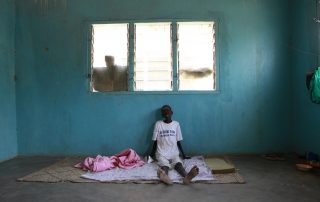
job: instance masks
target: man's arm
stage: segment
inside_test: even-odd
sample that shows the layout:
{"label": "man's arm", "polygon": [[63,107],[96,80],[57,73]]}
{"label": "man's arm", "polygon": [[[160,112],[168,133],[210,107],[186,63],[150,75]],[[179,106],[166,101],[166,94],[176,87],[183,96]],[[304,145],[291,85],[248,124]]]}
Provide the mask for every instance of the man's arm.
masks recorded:
{"label": "man's arm", "polygon": [[178,141],[177,144],[180,151],[182,155],[183,159],[190,159],[191,157],[185,155],[185,154],[182,147],[181,142],[182,141]]}
{"label": "man's arm", "polygon": [[154,160],[155,158],[155,154],[157,147],[157,142],[156,139],[153,143],[153,145],[150,155],[150,158],[151,156]]}

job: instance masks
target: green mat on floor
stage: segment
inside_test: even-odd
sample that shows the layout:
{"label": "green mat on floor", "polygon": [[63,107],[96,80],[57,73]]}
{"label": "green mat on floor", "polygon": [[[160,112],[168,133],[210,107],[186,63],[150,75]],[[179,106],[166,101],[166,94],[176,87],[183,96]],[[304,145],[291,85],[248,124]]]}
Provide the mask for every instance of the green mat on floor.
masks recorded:
{"label": "green mat on floor", "polygon": [[212,173],[215,174],[219,174],[234,173],[235,171],[235,166],[233,165],[229,162],[227,162],[227,160],[220,158],[205,158],[205,163],[212,169]]}

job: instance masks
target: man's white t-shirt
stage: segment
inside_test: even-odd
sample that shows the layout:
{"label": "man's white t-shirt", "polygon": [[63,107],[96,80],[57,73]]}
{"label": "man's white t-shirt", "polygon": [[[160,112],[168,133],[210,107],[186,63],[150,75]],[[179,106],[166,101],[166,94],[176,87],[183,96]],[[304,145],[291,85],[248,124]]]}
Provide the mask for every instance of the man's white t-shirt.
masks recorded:
{"label": "man's white t-shirt", "polygon": [[154,128],[153,136],[152,140],[157,141],[157,153],[163,156],[168,159],[171,159],[179,155],[179,150],[177,146],[177,141],[181,141],[183,139],[182,136],[180,125],[177,121],[173,121],[170,123],[166,123],[163,121],[157,121]]}

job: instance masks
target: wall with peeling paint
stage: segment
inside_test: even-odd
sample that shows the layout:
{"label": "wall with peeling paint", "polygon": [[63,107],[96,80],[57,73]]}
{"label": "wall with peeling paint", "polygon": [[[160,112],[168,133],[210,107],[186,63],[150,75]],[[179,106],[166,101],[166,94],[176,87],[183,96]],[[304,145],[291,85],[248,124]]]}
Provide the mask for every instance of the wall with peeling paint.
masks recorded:
{"label": "wall with peeling paint", "polygon": [[[314,19],[317,14],[317,1],[310,0],[301,1],[297,0],[292,1],[292,18],[293,22],[292,41],[292,58],[293,78],[292,82],[296,85],[293,86],[293,108],[294,118],[293,120],[294,150],[302,153],[308,151],[320,153],[320,134],[319,130],[320,116],[320,105],[313,104],[310,99],[305,82],[305,75],[307,71],[310,71],[320,65],[319,47],[320,43],[319,32],[320,24],[315,23]],[[318,5],[318,12],[320,15],[320,5]]]}
{"label": "wall with peeling paint", "polygon": [[[159,118],[159,107],[166,103],[172,105],[175,119],[180,121],[184,137],[183,144],[187,153],[193,154],[230,153],[256,153],[274,151],[290,151],[292,105],[290,99],[292,94],[291,79],[287,74],[290,68],[289,41],[289,0],[179,0],[173,1],[125,0],[120,2],[115,0],[16,0],[16,31],[17,113],[19,155],[35,155],[112,154],[126,148],[130,147],[141,153],[148,151],[154,122]],[[134,20],[171,19],[218,19],[219,31],[218,35],[220,62],[219,92],[213,93],[185,94],[142,93],[116,94],[101,93],[93,94],[89,92],[88,69],[86,65],[86,42],[84,28],[85,22],[95,20],[117,21]]]}
{"label": "wall with peeling paint", "polygon": [[7,159],[11,158],[17,155],[17,144],[16,121],[16,112],[15,93],[14,70],[14,37],[15,17],[14,0],[0,0],[0,43],[0,162]]}

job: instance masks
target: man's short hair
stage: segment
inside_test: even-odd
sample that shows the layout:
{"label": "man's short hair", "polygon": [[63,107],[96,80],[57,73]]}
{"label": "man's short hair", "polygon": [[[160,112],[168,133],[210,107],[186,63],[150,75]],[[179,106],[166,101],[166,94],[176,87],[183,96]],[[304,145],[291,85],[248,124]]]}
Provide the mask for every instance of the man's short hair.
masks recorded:
{"label": "man's short hair", "polygon": [[161,107],[161,111],[165,110],[166,109],[170,109],[168,110],[172,111],[171,107],[168,105],[164,105]]}

